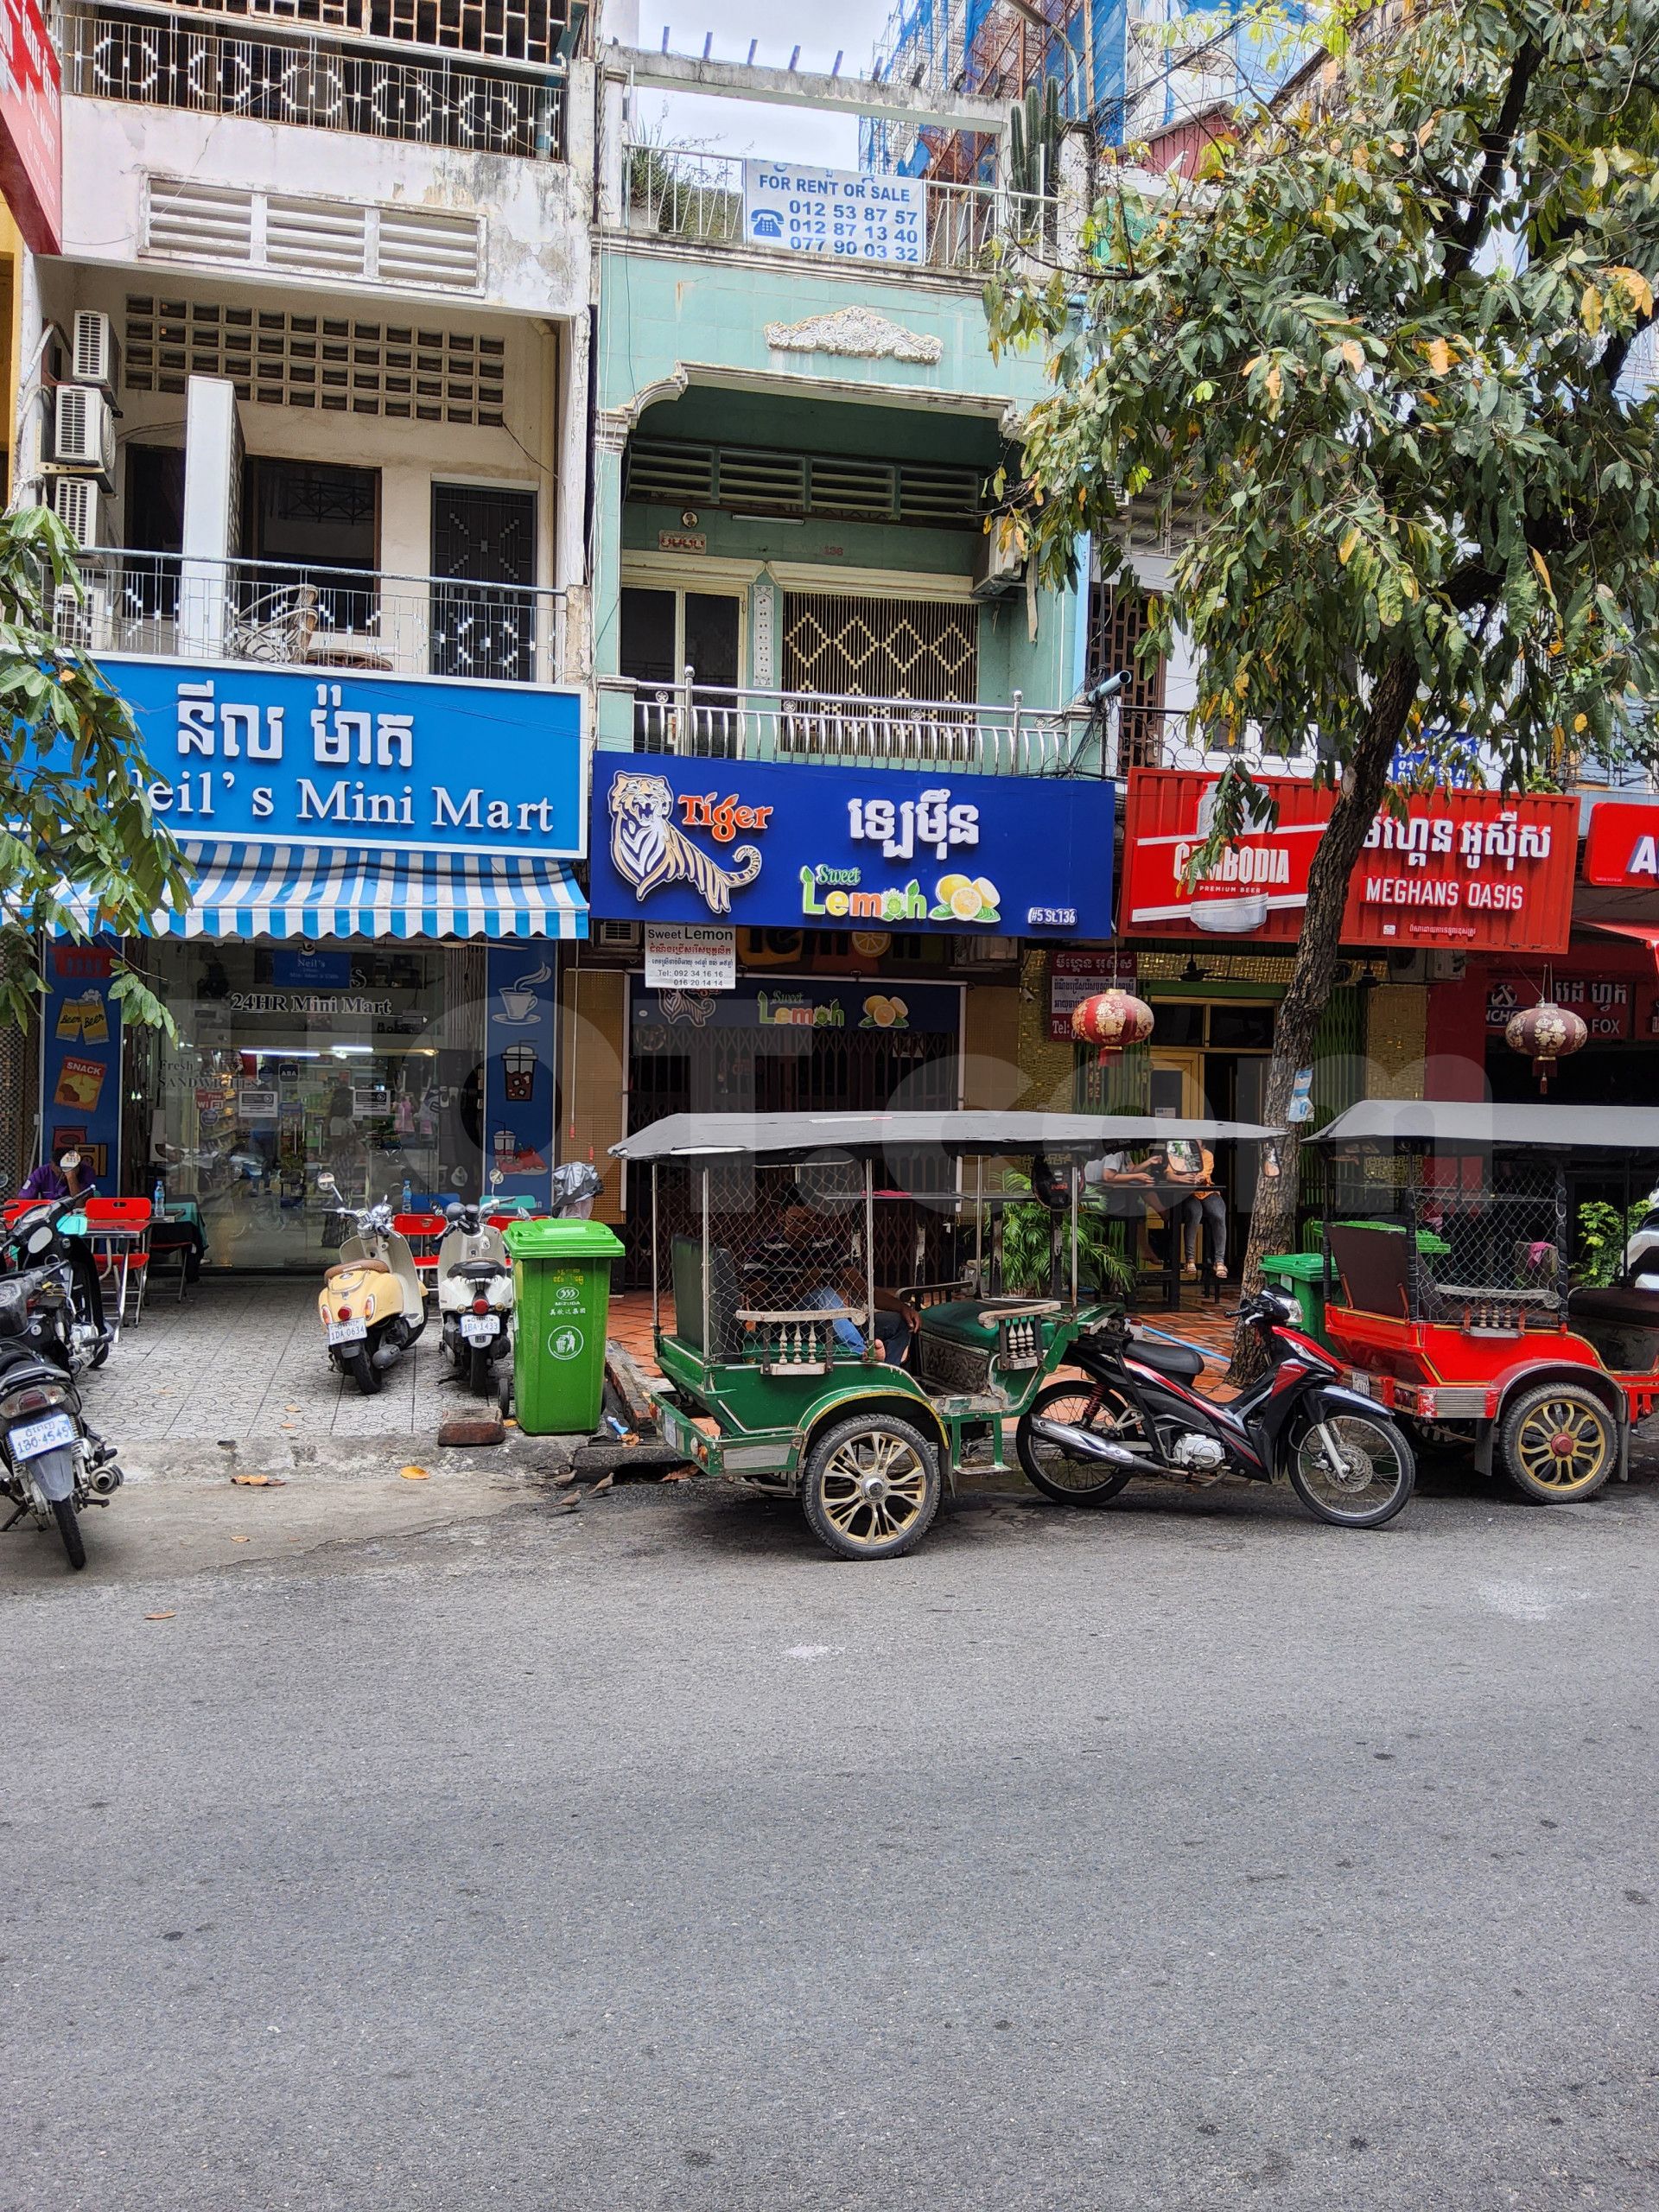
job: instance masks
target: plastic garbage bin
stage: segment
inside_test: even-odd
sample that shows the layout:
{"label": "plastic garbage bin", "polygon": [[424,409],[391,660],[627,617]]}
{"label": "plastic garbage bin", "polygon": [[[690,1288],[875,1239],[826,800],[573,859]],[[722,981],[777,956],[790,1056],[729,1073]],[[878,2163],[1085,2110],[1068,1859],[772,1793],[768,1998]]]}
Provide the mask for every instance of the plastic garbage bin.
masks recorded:
{"label": "plastic garbage bin", "polygon": [[516,1314],[514,1355],[515,1411],[520,1429],[531,1434],[589,1434],[597,1427],[601,1413],[611,1265],[625,1248],[607,1224],[590,1220],[537,1219],[512,1222],[502,1233],[513,1268]]}
{"label": "plastic garbage bin", "polygon": [[1319,1253],[1298,1252],[1263,1256],[1261,1265],[1263,1279],[1295,1299],[1300,1312],[1304,1332],[1324,1344],[1325,1288],[1324,1259]]}

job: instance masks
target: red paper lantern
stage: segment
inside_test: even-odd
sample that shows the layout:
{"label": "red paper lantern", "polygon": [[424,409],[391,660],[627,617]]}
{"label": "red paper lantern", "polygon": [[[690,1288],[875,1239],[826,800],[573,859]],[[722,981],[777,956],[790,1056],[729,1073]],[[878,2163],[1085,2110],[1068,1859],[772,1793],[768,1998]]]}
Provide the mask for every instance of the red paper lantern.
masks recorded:
{"label": "red paper lantern", "polygon": [[1513,1015],[1506,1026],[1505,1039],[1511,1050],[1531,1056],[1541,1093],[1547,1093],[1548,1078],[1556,1068],[1559,1059],[1576,1052],[1587,1042],[1587,1026],[1577,1014],[1545,999],[1535,1007]]}
{"label": "red paper lantern", "polygon": [[1155,1020],[1152,1007],[1135,995],[1115,987],[1083,1001],[1072,1010],[1071,1025],[1074,1039],[1096,1046],[1100,1065],[1128,1046],[1143,1043],[1151,1036]]}

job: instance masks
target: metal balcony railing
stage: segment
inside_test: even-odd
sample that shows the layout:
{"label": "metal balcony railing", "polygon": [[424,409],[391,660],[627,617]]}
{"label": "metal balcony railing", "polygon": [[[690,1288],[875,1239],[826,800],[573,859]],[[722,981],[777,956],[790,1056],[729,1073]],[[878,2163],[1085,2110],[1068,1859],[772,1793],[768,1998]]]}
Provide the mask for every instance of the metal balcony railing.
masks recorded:
{"label": "metal balcony railing", "polygon": [[55,632],[62,644],[92,654],[122,654],[191,660],[241,660],[291,668],[343,670],[522,684],[552,683],[561,666],[563,594],[541,587],[239,560],[213,563],[169,553],[99,550],[80,555],[86,598],[61,590],[54,604]]}
{"label": "metal balcony railing", "polygon": [[[743,159],[679,148],[632,144],[624,149],[623,226],[627,232],[747,251],[778,250],[746,238],[743,222]],[[1053,241],[1058,205],[1053,198],[1014,194],[995,186],[926,180],[925,184],[925,239],[921,266],[936,271],[982,272],[1004,250]],[[914,275],[918,264],[870,262],[861,257],[845,264],[863,274],[887,270]],[[823,256],[827,265],[836,265],[832,251]]]}
{"label": "metal balcony railing", "polygon": [[137,4],[72,10],[63,28],[64,91],[87,97],[347,132],[367,137],[545,161],[563,158],[566,89],[562,70],[469,53],[412,49],[400,39],[362,34],[343,35]]}
{"label": "metal balcony railing", "polygon": [[689,669],[682,684],[660,686],[616,677],[601,679],[602,690],[632,698],[633,744],[638,750],[721,760],[912,769],[948,768],[965,773],[1028,776],[1098,775],[1103,772],[1100,722],[1086,714],[1027,709],[1017,695],[1007,704],[840,696],[699,684]]}

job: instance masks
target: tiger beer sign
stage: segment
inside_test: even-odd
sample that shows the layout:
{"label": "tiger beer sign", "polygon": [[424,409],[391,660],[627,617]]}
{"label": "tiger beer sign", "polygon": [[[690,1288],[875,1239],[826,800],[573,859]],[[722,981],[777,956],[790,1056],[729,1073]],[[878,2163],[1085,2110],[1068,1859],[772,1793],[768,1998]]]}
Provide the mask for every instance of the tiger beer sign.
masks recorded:
{"label": "tiger beer sign", "polygon": [[[1576,853],[1577,801],[1560,795],[1517,795],[1459,788],[1409,796],[1403,815],[1379,812],[1353,871],[1340,938],[1354,946],[1555,952],[1567,945]],[[1292,940],[1300,932],[1312,860],[1334,804],[1334,794],[1297,778],[1259,779],[1278,806],[1277,821],[1233,840],[1210,868],[1194,874],[1192,862],[1211,831],[1216,779],[1192,772],[1132,771],[1128,784],[1121,927],[1135,936]]]}
{"label": "tiger beer sign", "polygon": [[823,768],[652,755],[598,753],[594,768],[591,912],[603,918],[855,931],[946,931],[964,935],[1103,938],[1110,934],[1113,798],[1110,785],[897,770]]}

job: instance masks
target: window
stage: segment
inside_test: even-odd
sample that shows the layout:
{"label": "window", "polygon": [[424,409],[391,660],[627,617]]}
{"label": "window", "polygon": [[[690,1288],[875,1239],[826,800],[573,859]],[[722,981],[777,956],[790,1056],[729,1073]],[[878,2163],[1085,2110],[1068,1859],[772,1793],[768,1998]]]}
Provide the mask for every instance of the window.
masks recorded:
{"label": "window", "polygon": [[[299,584],[316,591],[317,625],[327,632],[361,633],[373,630],[378,605],[378,554],[379,471],[268,456],[248,457],[244,503],[247,553],[260,567],[244,574],[245,593],[252,594],[244,618],[257,620],[274,595],[289,594]],[[334,573],[341,576],[338,584],[326,580]]]}
{"label": "window", "polygon": [[[625,587],[621,592],[620,672],[635,680],[634,739],[641,748],[730,752],[736,741],[737,715],[732,702],[723,696],[740,685],[743,600],[738,594],[677,589]],[[694,728],[689,734],[677,730],[675,690],[689,665],[698,680],[693,693]]]}

